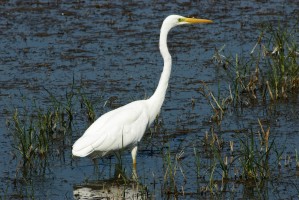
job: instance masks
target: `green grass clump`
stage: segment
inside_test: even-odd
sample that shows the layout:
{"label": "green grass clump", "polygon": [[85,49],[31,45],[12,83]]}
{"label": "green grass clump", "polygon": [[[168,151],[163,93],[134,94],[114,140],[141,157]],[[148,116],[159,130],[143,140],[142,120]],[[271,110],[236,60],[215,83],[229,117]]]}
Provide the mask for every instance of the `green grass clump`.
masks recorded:
{"label": "green grass clump", "polygon": [[[7,124],[12,133],[13,137],[12,145],[15,150],[16,157],[19,161],[19,169],[22,169],[25,175],[34,171],[42,172],[47,167],[48,159],[53,155],[63,153],[63,149],[67,147],[72,140],[72,131],[77,123],[76,114],[82,110],[86,112],[88,124],[86,126],[93,122],[96,118],[95,108],[97,108],[98,103],[102,103],[102,97],[93,100],[86,94],[81,92],[83,87],[75,85],[74,79],[70,90],[66,91],[65,96],[56,96],[51,92],[44,88],[44,89],[48,95],[47,99],[49,102],[41,104],[43,106],[39,106],[36,101],[23,96],[24,101],[28,100],[31,103],[21,109],[15,109],[11,118]],[[100,110],[104,108],[101,106]],[[84,119],[79,119],[84,121]]]}
{"label": "green grass clump", "polygon": [[243,97],[247,97],[252,101],[256,101],[260,99],[264,101],[269,99],[273,101],[289,99],[293,96],[298,96],[299,88],[299,52],[296,35],[298,30],[295,28],[291,30],[281,26],[270,26],[264,28],[257,39],[256,44],[248,55],[241,56],[237,54],[233,57],[227,57],[221,54],[222,49],[216,52],[213,58],[218,64],[222,64],[232,82],[231,82],[233,99],[235,105],[244,103],[242,102]]}
{"label": "green grass clump", "polygon": [[79,89],[79,92],[77,93],[79,93],[81,98],[80,103],[81,101],[81,107],[84,108],[85,108],[87,118],[90,124],[94,122],[96,118],[96,115],[94,106],[95,104],[89,99],[91,98],[88,98],[86,94],[82,93]]}
{"label": "green grass clump", "polygon": [[[198,145],[198,148],[203,148],[200,157],[198,152],[194,152],[197,171],[196,173],[199,178],[199,187],[204,189],[203,191],[215,198],[229,190],[233,194],[236,187],[252,188],[254,192],[253,196],[260,198],[264,197],[263,191],[269,182],[274,181],[280,176],[278,168],[283,151],[277,148],[275,140],[271,136],[270,127],[265,128],[261,120],[258,119],[258,130],[243,130],[240,132],[236,132],[230,141],[224,141],[221,136],[221,132],[218,132],[212,128],[207,132]],[[200,176],[199,173],[199,165],[200,167]]]}
{"label": "green grass clump", "polygon": [[298,94],[299,84],[299,51],[297,43],[295,36],[296,34],[295,30],[291,31],[280,26],[277,27],[269,26],[266,30],[268,34],[265,34],[264,39],[266,44],[262,46],[263,48],[263,53],[266,59],[266,66],[270,66],[267,76],[269,80],[270,88],[272,93],[271,100],[282,98],[284,99],[288,97],[288,94],[294,93]]}
{"label": "green grass clump", "polygon": [[177,180],[181,174],[184,180],[186,181],[186,179],[183,168],[180,161],[183,156],[184,152],[182,149],[180,152],[175,153],[171,152],[170,147],[168,147],[164,153],[163,151],[163,159],[165,170],[163,182],[163,188],[164,192],[168,197],[172,196],[176,197],[180,195],[184,194],[184,187],[179,185],[177,182]]}
{"label": "green grass clump", "polygon": [[23,166],[26,166],[29,162],[29,165],[33,164],[33,160],[35,159],[36,155],[37,143],[38,141],[35,132],[34,127],[31,121],[30,122],[22,120],[20,120],[20,117],[17,109],[15,112],[13,116],[14,128],[13,126],[14,131],[15,145],[15,149],[20,153],[22,160]]}
{"label": "green grass clump", "polygon": [[8,124],[13,136],[13,140],[12,145],[16,151],[15,154],[19,161],[19,165],[25,176],[33,171],[38,172],[36,171],[42,172],[46,168],[48,156],[54,151],[56,145],[64,145],[67,134],[71,128],[71,124],[73,119],[72,102],[70,94],[66,94],[68,95],[66,103],[62,104],[56,99],[50,95],[52,105],[47,108],[43,108],[36,105],[36,101],[30,108],[15,109],[11,120]]}
{"label": "green grass clump", "polygon": [[[270,42],[266,50],[265,50],[268,54],[268,58],[269,66],[271,66],[271,70],[269,74],[268,74],[272,90],[273,90],[275,95],[274,97],[275,99],[280,98],[287,98],[287,93],[297,92],[299,87],[299,64],[298,60],[299,56],[299,51],[297,43],[295,36],[296,32],[288,32],[288,30],[281,27],[274,28],[272,25],[268,29],[270,33],[267,39]],[[273,50],[269,56],[269,50],[267,52],[267,49],[273,49]]]}
{"label": "green grass clump", "polygon": [[44,112],[39,108],[34,114],[32,112],[31,114],[25,111],[21,113],[16,109],[12,118],[11,128],[13,133],[13,146],[16,150],[17,154],[15,154],[21,158],[21,164],[25,171],[38,168],[40,169],[45,167],[47,162],[47,158],[53,148],[53,144],[57,141],[63,141],[69,127],[66,125],[70,122],[65,121],[64,115],[57,108],[52,111],[48,110]]}

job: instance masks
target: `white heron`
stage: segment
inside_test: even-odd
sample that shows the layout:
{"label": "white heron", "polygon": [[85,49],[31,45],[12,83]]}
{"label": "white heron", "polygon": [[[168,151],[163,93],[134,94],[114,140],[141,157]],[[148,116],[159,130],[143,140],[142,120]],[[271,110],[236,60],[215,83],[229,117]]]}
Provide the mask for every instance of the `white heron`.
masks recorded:
{"label": "white heron", "polygon": [[83,157],[89,156],[92,158],[101,157],[124,148],[131,148],[131,153],[133,161],[133,167],[136,168],[137,147],[143,136],[146,130],[152,123],[159,113],[165,97],[171,72],[172,59],[167,46],[167,36],[170,29],[178,25],[202,23],[212,23],[212,20],[204,19],[189,18],[177,15],[169,15],[163,22],[160,33],[159,48],[164,61],[163,71],[160,78],[159,83],[153,95],[148,99],[135,101],[111,111],[104,114],[96,120],[74,144],[73,146],[72,153],[74,156]]}

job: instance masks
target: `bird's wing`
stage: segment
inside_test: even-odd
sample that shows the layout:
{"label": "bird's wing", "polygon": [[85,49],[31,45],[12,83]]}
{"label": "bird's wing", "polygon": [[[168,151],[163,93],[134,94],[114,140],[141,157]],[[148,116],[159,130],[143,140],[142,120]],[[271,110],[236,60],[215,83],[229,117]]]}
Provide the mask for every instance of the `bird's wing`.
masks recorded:
{"label": "bird's wing", "polygon": [[77,140],[73,146],[73,155],[83,157],[88,155],[94,152],[102,152],[103,155],[109,152],[125,148],[131,145],[136,145],[141,139],[146,129],[149,122],[148,113],[148,109],[145,101],[136,101],[119,108],[109,112],[103,115],[92,124],[86,131],[82,137]]}

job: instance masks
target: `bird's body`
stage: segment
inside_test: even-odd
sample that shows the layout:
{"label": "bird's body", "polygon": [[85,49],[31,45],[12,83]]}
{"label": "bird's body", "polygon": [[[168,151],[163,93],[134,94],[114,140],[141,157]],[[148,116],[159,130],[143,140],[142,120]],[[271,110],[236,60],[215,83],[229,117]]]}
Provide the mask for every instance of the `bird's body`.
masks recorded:
{"label": "bird's body", "polygon": [[93,158],[100,157],[115,151],[125,148],[132,148],[132,153],[133,163],[135,166],[136,162],[137,146],[144,134],[147,127],[149,127],[159,113],[165,97],[171,72],[172,59],[167,47],[167,36],[170,29],[180,24],[203,23],[212,23],[212,20],[188,18],[176,15],[170,15],[164,20],[161,28],[159,45],[161,54],[164,61],[163,71],[157,88],[153,95],[149,99],[136,101],[133,102],[111,111],[103,115],[94,122],[85,132],[83,136],[74,143],[72,153],[75,156],[82,157],[89,156]]}
{"label": "bird's body", "polygon": [[126,105],[111,111],[103,115],[99,118],[89,127],[81,138],[74,144],[73,149],[73,155],[81,157],[89,156],[94,157],[100,157],[120,149],[125,148],[134,148],[142,138],[143,134],[148,126],[151,122],[150,116],[148,114],[150,109],[148,104],[146,100],[141,100],[139,101],[135,101]]}

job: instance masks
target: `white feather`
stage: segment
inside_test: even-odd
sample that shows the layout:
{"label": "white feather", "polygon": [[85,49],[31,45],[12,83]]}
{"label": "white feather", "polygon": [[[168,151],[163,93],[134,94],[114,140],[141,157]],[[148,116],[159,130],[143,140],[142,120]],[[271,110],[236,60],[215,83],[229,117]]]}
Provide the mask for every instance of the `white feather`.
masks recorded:
{"label": "white feather", "polygon": [[149,124],[148,107],[145,100],[140,101],[136,101],[109,112],[103,115],[99,118],[87,129],[82,137],[77,140],[73,146],[73,150],[72,152],[74,156],[83,157],[87,156],[95,152],[103,156],[110,152],[131,146],[136,146],[142,137],[148,124]]}

